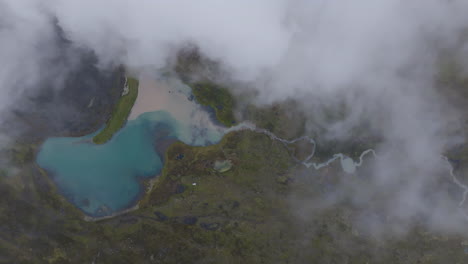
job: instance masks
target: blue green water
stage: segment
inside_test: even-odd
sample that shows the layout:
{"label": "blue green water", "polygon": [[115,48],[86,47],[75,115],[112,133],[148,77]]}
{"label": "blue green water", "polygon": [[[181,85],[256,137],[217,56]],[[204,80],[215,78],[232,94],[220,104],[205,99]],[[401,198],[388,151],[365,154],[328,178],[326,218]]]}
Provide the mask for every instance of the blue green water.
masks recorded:
{"label": "blue green water", "polygon": [[[69,201],[89,215],[99,217],[109,215],[128,208],[136,202],[143,190],[138,178],[153,177],[160,173],[163,165],[162,157],[155,151],[155,145],[167,139],[175,138],[192,145],[206,145],[216,143],[220,140],[223,134],[219,131],[206,131],[202,128],[191,125],[181,124],[165,111],[157,111],[142,114],[136,119],[130,121],[105,144],[97,145],[91,141],[95,133],[81,137],[56,137],[46,140],[37,156],[37,163],[43,168],[50,172],[59,189]],[[162,137],[155,137],[157,130],[163,130],[168,132]]]}

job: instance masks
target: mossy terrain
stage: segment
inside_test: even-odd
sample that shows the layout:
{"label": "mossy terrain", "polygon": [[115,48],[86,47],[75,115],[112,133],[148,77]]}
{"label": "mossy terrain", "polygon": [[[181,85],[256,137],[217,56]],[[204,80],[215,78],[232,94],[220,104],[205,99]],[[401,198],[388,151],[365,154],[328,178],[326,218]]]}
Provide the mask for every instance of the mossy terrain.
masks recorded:
{"label": "mossy terrain", "polygon": [[251,104],[247,106],[243,112],[243,118],[254,122],[258,127],[266,129],[278,136],[287,139],[293,139],[303,135],[305,131],[305,117],[303,113],[296,108],[297,101],[289,100],[281,104],[277,103],[266,106],[258,106]]}
{"label": "mossy terrain", "polygon": [[93,142],[97,144],[102,144],[106,142],[111,139],[114,134],[123,127],[126,122],[129,115],[133,106],[138,95],[138,87],[139,81],[133,78],[127,78],[128,92],[127,94],[122,95],[115,108],[110,119],[106,123],[105,128],[101,131],[93,138]]}
{"label": "mossy terrain", "polygon": [[217,120],[227,127],[233,126],[236,123],[233,111],[235,104],[233,98],[227,89],[219,85],[215,84],[211,82],[197,82],[190,85],[194,96],[196,101],[202,105],[210,107],[215,113]]}
{"label": "mossy terrain", "polygon": [[[33,165],[23,167],[17,176],[0,178],[2,197],[0,201],[2,230],[0,240],[0,263],[206,263],[448,263],[464,263],[468,257],[464,252],[463,239],[455,237],[444,237],[417,229],[400,238],[380,240],[360,230],[353,221],[353,216],[359,213],[360,208],[354,208],[345,202],[322,208],[310,209],[311,203],[328,200],[330,189],[344,178],[335,166],[319,172],[311,170],[306,171],[293,160],[286,146],[264,135],[249,131],[241,131],[229,134],[217,145],[205,147],[191,147],[179,142],[170,146],[166,153],[164,170],[149,193],[141,202],[138,210],[106,220],[95,222],[85,222],[81,213],[58,194],[54,186],[42,170]],[[217,172],[214,168],[215,160],[232,160],[233,168],[223,173]],[[352,181],[360,181],[365,187],[365,179],[356,178]],[[25,152],[31,152],[29,148],[17,148]]]}
{"label": "mossy terrain", "polygon": [[[293,159],[291,149],[299,146],[287,146],[264,135],[250,131],[241,131],[227,134],[219,144],[206,147],[192,147],[179,142],[172,144],[165,153],[165,166],[161,176],[156,179],[150,192],[142,199],[138,210],[109,219],[96,222],[83,221],[83,215],[60,195],[47,175],[31,162],[38,145],[19,144],[12,150],[17,164],[23,166],[15,176],[0,178],[2,197],[0,201],[2,229],[0,239],[0,263],[208,263],[464,263],[468,257],[464,252],[467,242],[457,236],[447,237],[416,228],[404,236],[385,239],[374,237],[352,220],[367,208],[356,208],[347,203],[347,199],[329,206],[312,208],[344,190],[335,189],[346,178],[351,186],[357,184],[365,188],[366,180],[360,177],[344,177],[336,165],[322,171],[306,170]],[[231,169],[222,173],[215,170],[215,162],[229,159],[232,163]]]}
{"label": "mossy terrain", "polygon": [[[280,104],[274,104],[270,106],[265,106],[261,107],[252,105],[247,106],[243,114],[244,119],[254,122],[258,127],[266,129],[272,132],[279,137],[291,140],[297,138],[306,134],[306,130],[305,123],[306,119],[304,113],[297,108],[297,102],[290,100]],[[358,159],[362,152],[375,146],[379,139],[375,137],[367,136],[365,132],[356,130],[354,133],[356,135],[348,139],[339,141],[337,140],[326,140],[320,137],[319,131],[313,131],[307,136],[311,136],[317,144],[314,153],[312,161],[317,163],[324,162],[337,153],[342,153],[354,159]],[[313,148],[307,141],[301,141],[289,146],[294,156],[301,160],[308,156]]]}
{"label": "mossy terrain", "polygon": [[200,104],[209,107],[215,114],[217,121],[228,127],[235,125],[237,120],[234,115],[236,101],[227,88],[214,81],[216,75],[221,75],[220,68],[217,62],[209,59],[201,55],[196,47],[189,45],[178,54],[176,64],[173,69],[177,74],[179,78],[192,88],[192,92],[196,101]]}
{"label": "mossy terrain", "polygon": [[[178,263],[430,263],[468,263],[468,241],[455,235],[449,236],[430,232],[417,226],[408,229],[408,234],[392,237],[378,237],[355,219],[371,207],[379,212],[380,201],[385,201],[385,197],[376,197],[364,208],[359,208],[350,203],[353,193],[347,189],[358,185],[358,191],[369,186],[366,178],[359,175],[344,175],[336,163],[322,170],[305,169],[294,157],[301,158],[307,155],[310,143],[285,145],[262,134],[246,130],[230,133],[218,144],[206,147],[192,147],[176,141],[165,152],[163,173],[151,183],[145,181],[144,188],[151,188],[139,203],[139,209],[113,218],[94,222],[83,221],[83,214],[60,195],[51,178],[33,162],[42,139],[26,142],[19,140],[4,154],[12,158],[7,175],[0,177],[0,263]],[[287,113],[291,108],[287,105],[277,105],[273,107],[249,108],[248,116],[259,126],[270,130],[283,137],[290,138],[303,134],[304,128],[301,124],[302,115],[293,115],[299,119],[294,121]],[[316,159],[327,159],[333,151],[360,152],[351,145],[347,150],[337,143],[323,149],[319,144]],[[228,171],[216,171],[215,162],[227,160],[233,164]],[[224,96],[220,89],[213,89],[212,94],[203,94],[213,99]],[[383,216],[384,221],[394,221]]]}

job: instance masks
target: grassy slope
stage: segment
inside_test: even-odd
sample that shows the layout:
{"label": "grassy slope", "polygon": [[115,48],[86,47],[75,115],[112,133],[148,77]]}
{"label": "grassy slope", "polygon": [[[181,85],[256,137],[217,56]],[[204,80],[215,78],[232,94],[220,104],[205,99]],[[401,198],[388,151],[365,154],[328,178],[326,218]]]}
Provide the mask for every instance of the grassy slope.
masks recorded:
{"label": "grassy slope", "polygon": [[[464,252],[463,240],[456,237],[442,237],[416,229],[407,236],[390,240],[384,244],[354,230],[353,216],[359,209],[342,204],[331,205],[323,209],[315,208],[310,215],[303,215],[303,207],[312,207],[311,201],[326,199],[322,185],[340,181],[340,173],[332,168],[316,173],[309,171],[301,178],[295,173],[296,167],[290,157],[290,151],[277,141],[273,141],[266,136],[248,131],[228,134],[219,144],[207,147],[192,147],[179,143],[172,145],[166,153],[166,162],[162,176],[156,182],[152,192],[141,201],[139,210],[101,222],[84,222],[80,212],[59,195],[53,185],[43,173],[34,166],[20,166],[30,162],[37,146],[19,145],[14,151],[14,156],[21,170],[17,177],[0,177],[0,224],[0,263],[225,263],[466,263],[468,257]],[[233,168],[225,173],[216,172],[212,167],[215,160],[232,160]],[[279,119],[277,123],[272,123],[272,130],[279,131],[277,124],[283,124],[287,116],[266,110],[259,117],[265,116]],[[357,176],[346,180],[362,180]],[[182,159],[177,159],[180,153],[184,155]]]}
{"label": "grassy slope", "polygon": [[[202,56],[195,47],[192,47],[181,51],[177,58],[177,63],[174,69],[182,80],[190,86],[193,94],[198,103],[212,108],[219,122],[228,127],[233,126],[236,122],[233,112],[235,104],[235,100],[226,88],[209,81],[213,74],[217,75],[221,74],[218,63]],[[205,80],[203,81],[193,82],[193,76],[197,76],[196,80]]]}
{"label": "grassy slope", "polygon": [[217,85],[209,82],[199,82],[190,85],[192,88],[192,92],[197,102],[203,105],[211,107],[215,112],[218,121],[224,125],[229,127],[235,124],[235,120],[233,112],[234,104],[234,100],[233,98],[226,88]]}
{"label": "grassy slope", "polygon": [[97,144],[102,144],[106,142],[111,139],[114,134],[124,125],[130,113],[138,94],[138,80],[132,78],[128,78],[128,82],[129,90],[128,94],[122,96],[117,104],[115,109],[111,117],[107,122],[105,128],[93,138],[93,142]]}
{"label": "grassy slope", "polygon": [[[172,145],[166,153],[166,165],[152,192],[141,201],[139,210],[101,222],[83,222],[79,212],[64,200],[42,174],[33,167],[23,169],[22,180],[30,183],[25,186],[17,185],[17,191],[0,181],[0,189],[3,195],[0,201],[2,230],[0,238],[0,263],[82,263],[206,263],[465,263],[466,257],[460,238],[444,238],[415,230],[406,237],[390,240],[385,244],[379,243],[372,238],[355,231],[353,216],[357,211],[342,204],[314,209],[310,215],[296,215],[305,212],[301,206],[311,206],[311,202],[324,199],[322,184],[340,180],[339,173],[332,168],[323,174],[308,173],[303,177],[293,176],[295,168],[286,147],[264,135],[246,131],[228,134],[220,144],[207,147],[192,147],[179,143]],[[213,170],[213,161],[231,159],[234,165],[230,171],[222,174]],[[305,198],[302,203],[290,203]],[[177,159],[180,153],[185,155],[182,159]],[[4,181],[15,178],[0,178]],[[23,199],[21,193],[27,193]]]}

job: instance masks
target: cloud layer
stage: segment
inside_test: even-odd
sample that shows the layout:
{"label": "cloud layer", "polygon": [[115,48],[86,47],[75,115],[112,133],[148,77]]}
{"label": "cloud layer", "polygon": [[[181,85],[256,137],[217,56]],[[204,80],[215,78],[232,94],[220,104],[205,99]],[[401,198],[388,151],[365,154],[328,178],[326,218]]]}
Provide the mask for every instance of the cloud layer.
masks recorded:
{"label": "cloud layer", "polygon": [[[409,221],[419,214],[436,219],[439,227],[448,227],[439,221],[447,206],[437,206],[432,210],[426,210],[427,189],[441,174],[445,165],[439,158],[449,147],[462,141],[464,133],[461,129],[461,112],[444,97],[445,91],[435,85],[439,59],[445,50],[467,50],[462,36],[468,25],[468,2],[463,0],[359,0],[319,0],[315,1],[295,0],[216,1],[110,0],[94,1],[88,0],[50,1],[28,0],[7,0],[0,3],[0,58],[3,64],[0,70],[0,82],[2,89],[1,105],[5,108],[25,91],[33,89],[44,79],[53,80],[54,85],[60,88],[62,77],[76,64],[73,52],[65,55],[68,59],[58,66],[53,63],[57,55],[57,28],[61,29],[64,37],[69,40],[74,50],[88,50],[95,53],[102,68],[123,64],[133,69],[147,71],[164,67],[173,53],[188,43],[194,43],[206,57],[219,61],[231,74],[231,78],[248,84],[259,91],[259,100],[270,102],[290,98],[298,100],[307,116],[310,132],[320,126],[328,139],[352,140],[354,129],[365,122],[384,139],[376,148],[386,160],[374,164],[370,190],[377,192],[392,185],[394,189],[390,200],[395,206],[389,206],[389,212]],[[343,120],[329,120],[321,113],[335,106],[345,107],[346,111]],[[437,192],[439,204],[445,204],[448,198]],[[460,52],[460,62],[466,62],[466,52]]]}

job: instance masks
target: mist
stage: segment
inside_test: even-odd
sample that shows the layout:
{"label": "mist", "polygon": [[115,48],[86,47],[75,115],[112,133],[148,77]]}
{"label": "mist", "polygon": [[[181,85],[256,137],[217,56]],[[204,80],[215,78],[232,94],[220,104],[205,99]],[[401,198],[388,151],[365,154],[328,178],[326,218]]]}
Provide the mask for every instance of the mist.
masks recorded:
{"label": "mist", "polygon": [[[103,0],[98,2],[89,0],[50,1],[28,0],[7,0],[0,3],[0,58],[3,64],[0,70],[0,83],[2,88],[1,105],[3,112],[11,109],[13,103],[34,92],[40,83],[47,79],[57,89],[63,86],[63,77],[72,72],[82,52],[89,52],[97,56],[96,67],[109,70],[122,64],[136,72],[154,72],[167,66],[174,54],[188,43],[195,44],[203,56],[218,62],[229,75],[224,77],[254,89],[258,94],[257,103],[266,104],[291,99],[296,100],[306,117],[307,132],[311,133],[320,129],[324,140],[352,140],[356,135],[354,131],[365,123],[370,124],[366,133],[377,134],[382,139],[374,147],[380,158],[371,162],[365,174],[369,177],[368,186],[362,191],[356,185],[351,198],[356,205],[362,206],[372,200],[375,194],[385,191],[387,195],[386,205],[379,208],[383,213],[399,219],[398,224],[388,223],[390,232],[399,230],[403,233],[415,223],[414,219],[425,218],[427,227],[440,231],[461,232],[465,220],[457,201],[436,184],[442,179],[451,179],[447,165],[441,156],[455,146],[463,143],[466,132],[464,128],[463,107],[450,101],[454,91],[436,82],[441,58],[448,49],[463,67],[468,58],[468,47],[464,38],[468,24],[468,2],[461,0],[380,0],[311,1],[293,0],[219,1]],[[57,28],[70,44],[60,65],[53,62],[58,55]],[[323,112],[336,107],[347,109],[342,119],[328,119]],[[314,201],[292,199],[299,211]]]}

